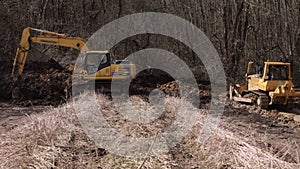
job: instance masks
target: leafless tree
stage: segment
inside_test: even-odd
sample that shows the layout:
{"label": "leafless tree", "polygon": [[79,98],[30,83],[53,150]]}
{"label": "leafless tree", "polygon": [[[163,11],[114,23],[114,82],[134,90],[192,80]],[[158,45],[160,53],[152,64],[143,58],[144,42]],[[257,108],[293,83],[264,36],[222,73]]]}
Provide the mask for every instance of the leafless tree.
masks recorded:
{"label": "leafless tree", "polygon": [[[11,1],[0,0],[0,39],[0,51],[1,59],[12,60],[23,28],[28,26],[40,28],[86,38],[90,36],[102,26],[111,21],[123,16],[139,12],[164,12],[179,16],[189,21],[204,31],[211,40],[221,56],[228,78],[233,81],[239,77],[243,78],[246,65],[249,60],[264,61],[268,59],[273,60],[280,60],[292,62],[294,65],[298,65],[300,60],[299,54],[300,14],[300,0],[294,0],[270,1],[264,0],[187,0],[154,0],[150,1],[144,0],[83,0],[79,1],[71,0],[46,0],[36,1],[30,0],[26,2],[19,0],[9,0]],[[188,62],[193,67],[197,67],[201,61],[197,60],[193,52],[183,44],[166,37],[148,34],[131,38],[115,47],[115,53],[120,56],[132,53],[132,52],[149,47],[159,47],[173,52]],[[70,49],[56,47],[52,47],[44,53],[52,56],[65,57],[64,53]],[[32,52],[31,57],[39,56],[41,52]],[[45,50],[45,46],[40,45],[37,50]],[[299,68],[295,70],[299,73]]]}

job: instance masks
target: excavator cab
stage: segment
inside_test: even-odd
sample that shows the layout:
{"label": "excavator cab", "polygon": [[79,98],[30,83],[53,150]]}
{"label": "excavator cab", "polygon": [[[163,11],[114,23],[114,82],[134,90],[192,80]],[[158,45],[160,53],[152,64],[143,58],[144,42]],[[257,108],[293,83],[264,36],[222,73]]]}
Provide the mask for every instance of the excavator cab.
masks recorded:
{"label": "excavator cab", "polygon": [[87,52],[85,58],[85,62],[84,67],[85,65],[85,71],[86,69],[88,75],[93,74],[102,69],[111,65],[110,53],[106,52]]}
{"label": "excavator cab", "polygon": [[83,78],[87,80],[97,80],[98,82],[103,81],[111,81],[112,79],[119,80],[126,80],[131,78],[135,76],[136,70],[136,68],[134,64],[132,64],[125,60],[121,60],[113,62],[111,53],[108,52],[110,51],[86,51],[84,61],[84,67],[85,71],[84,72]]}
{"label": "excavator cab", "polygon": [[[256,66],[256,73],[250,73],[250,75],[247,75],[247,81],[248,87],[247,85],[248,90],[259,90],[267,92],[274,90],[279,86],[277,85],[282,85],[286,83],[291,83],[290,63],[276,62],[265,62],[263,66],[261,65]],[[248,71],[249,70],[253,69],[248,67]],[[248,65],[253,67],[252,64]]]}

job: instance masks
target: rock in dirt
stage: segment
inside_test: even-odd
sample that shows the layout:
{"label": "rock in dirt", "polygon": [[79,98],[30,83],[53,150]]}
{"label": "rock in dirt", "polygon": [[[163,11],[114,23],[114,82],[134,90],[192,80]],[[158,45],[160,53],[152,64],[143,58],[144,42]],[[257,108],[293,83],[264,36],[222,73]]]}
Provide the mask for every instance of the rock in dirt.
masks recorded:
{"label": "rock in dirt", "polygon": [[294,115],[294,121],[299,122],[300,124],[300,115],[296,115],[295,117]]}

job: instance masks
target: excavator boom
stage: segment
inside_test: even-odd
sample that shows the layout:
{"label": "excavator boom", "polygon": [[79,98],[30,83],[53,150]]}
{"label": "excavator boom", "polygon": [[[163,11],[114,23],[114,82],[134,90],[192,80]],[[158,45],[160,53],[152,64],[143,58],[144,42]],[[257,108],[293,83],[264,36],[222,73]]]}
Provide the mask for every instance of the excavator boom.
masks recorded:
{"label": "excavator boom", "polygon": [[[86,42],[84,39],[76,37],[68,37],[67,35],[54,32],[27,27],[23,31],[21,40],[19,45],[20,45],[16,52],[16,55],[14,60],[12,72],[12,76],[14,76],[16,67],[18,68],[18,72],[17,70],[18,75],[21,75],[22,73],[27,59],[28,53],[31,47],[31,43],[35,43],[51,45],[67,47],[70,47],[76,49],[80,51],[88,51],[88,47],[86,46]],[[31,31],[41,32],[41,35],[38,35],[31,37]]]}
{"label": "excavator boom", "polygon": [[[77,37],[71,37],[64,34],[57,33],[44,30],[28,27],[23,30],[22,36],[19,47],[17,50],[13,65],[12,76],[18,75],[18,78],[22,74],[28,55],[29,51],[31,48],[31,43],[35,43],[42,44],[58,46],[69,47],[84,52],[83,59],[82,69],[80,69],[80,72],[74,73],[82,79],[87,81],[91,80],[93,81],[97,80],[99,84],[106,84],[110,87],[110,82],[114,79],[121,83],[125,80],[128,80],[136,75],[136,69],[135,65],[130,63],[124,62],[118,63],[113,59],[113,55],[107,50],[102,50],[92,51],[88,48],[84,39]],[[30,34],[33,32],[38,32],[38,35],[34,34],[34,35]]]}

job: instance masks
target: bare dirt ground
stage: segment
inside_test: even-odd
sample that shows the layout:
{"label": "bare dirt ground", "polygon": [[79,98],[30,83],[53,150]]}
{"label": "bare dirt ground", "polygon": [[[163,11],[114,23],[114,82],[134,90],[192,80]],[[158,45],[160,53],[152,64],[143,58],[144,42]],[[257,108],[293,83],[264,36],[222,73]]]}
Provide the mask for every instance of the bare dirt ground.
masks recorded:
{"label": "bare dirt ground", "polygon": [[268,152],[285,161],[293,163],[299,163],[300,146],[300,123],[286,121],[282,121],[281,118],[277,119],[271,116],[267,117],[262,114],[271,114],[276,112],[276,110],[271,110],[267,111],[258,109],[254,106],[241,105],[234,103],[229,103],[232,105],[227,105],[223,115],[222,120],[220,127],[235,133],[235,135],[245,138],[249,144],[262,149]]}
{"label": "bare dirt ground", "polygon": [[[109,168],[113,167],[126,168],[137,168],[141,166],[145,168],[195,168],[199,167],[218,168],[236,168],[240,167],[247,168],[263,167],[272,168],[300,168],[300,123],[294,120],[295,115],[299,115],[299,109],[290,110],[292,114],[286,114],[277,109],[262,110],[250,105],[244,105],[227,102],[217,133],[209,139],[207,143],[200,144],[195,141],[201,128],[200,124],[180,143],[163,156],[135,160],[114,155],[96,146],[86,135],[78,122],[71,103],[55,109],[48,105],[56,106],[66,102],[66,87],[70,91],[70,70],[58,66],[54,63],[49,67],[40,70],[40,64],[34,63],[22,79],[22,84],[18,86],[21,94],[19,98],[12,98],[12,90],[17,86],[12,86],[7,75],[1,75],[0,87],[2,92],[0,100],[0,133],[1,137],[0,152],[2,167],[6,168],[43,166],[61,168],[68,166],[72,168]],[[142,76],[131,85],[131,94],[141,94],[134,97],[138,103],[147,105],[147,94],[155,88],[161,89],[168,95],[178,97],[178,85],[169,77],[163,80],[150,76]],[[201,83],[199,87],[201,101],[200,112],[207,112],[210,100],[210,88],[209,83]],[[128,135],[133,134],[144,136],[157,130],[148,126],[137,126],[131,123],[135,127],[121,127]],[[159,122],[156,127],[169,126],[175,117],[171,114],[163,116],[168,117]],[[129,122],[116,115],[111,120],[111,124],[118,128],[120,124],[125,124]],[[115,111],[107,96],[104,108],[108,114],[114,114]],[[142,129],[136,133],[131,131],[138,128]],[[6,66],[2,65],[2,69],[8,70]],[[14,160],[19,163],[8,164]],[[172,103],[176,101],[176,97],[175,100],[168,100]],[[26,145],[19,145],[24,141]],[[105,96],[99,96],[101,100]]]}

